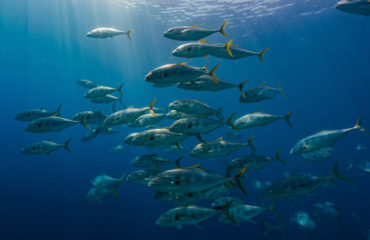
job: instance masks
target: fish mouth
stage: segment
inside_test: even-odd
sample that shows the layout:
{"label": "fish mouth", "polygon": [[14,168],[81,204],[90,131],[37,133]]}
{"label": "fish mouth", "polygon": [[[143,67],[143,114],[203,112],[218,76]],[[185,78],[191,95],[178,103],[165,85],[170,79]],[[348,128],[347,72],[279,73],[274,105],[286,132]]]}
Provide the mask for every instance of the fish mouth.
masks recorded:
{"label": "fish mouth", "polygon": [[172,51],[172,55],[175,56],[179,56],[177,57],[181,56],[180,51],[177,49],[176,49]]}
{"label": "fish mouth", "polygon": [[145,81],[149,82],[153,82],[154,77],[152,72],[149,72],[144,78]]}

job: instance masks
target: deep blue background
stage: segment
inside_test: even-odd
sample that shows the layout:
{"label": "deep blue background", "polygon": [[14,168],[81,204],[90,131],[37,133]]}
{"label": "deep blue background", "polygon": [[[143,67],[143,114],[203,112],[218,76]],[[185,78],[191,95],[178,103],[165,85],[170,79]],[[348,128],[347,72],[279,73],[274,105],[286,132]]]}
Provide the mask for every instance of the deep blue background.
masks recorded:
{"label": "deep blue background", "polygon": [[[225,116],[237,111],[238,116],[258,110],[278,114],[292,111],[292,130],[282,121],[266,127],[243,132],[243,142],[253,133],[256,147],[262,154],[274,155],[277,148],[281,148],[283,158],[288,161],[287,167],[276,162],[259,172],[248,172],[246,182],[257,179],[273,181],[282,178],[284,171],[295,172],[299,170],[316,175],[328,175],[335,161],[339,161],[341,173],[356,179],[355,183],[338,182],[338,189],[322,189],[309,196],[298,196],[295,201],[280,200],[277,207],[285,219],[286,239],[301,239],[307,234],[309,239],[361,239],[370,227],[369,204],[369,175],[364,175],[356,166],[368,160],[369,153],[355,150],[359,143],[370,147],[369,135],[353,133],[336,144],[333,159],[323,163],[304,163],[302,158],[289,156],[289,149],[298,140],[320,129],[332,129],[352,127],[359,116],[363,116],[364,125],[370,127],[369,99],[370,57],[370,18],[340,12],[332,8],[336,1],[279,1],[274,6],[289,6],[277,10],[270,16],[256,16],[221,8],[205,17],[187,17],[178,24],[217,27],[228,17],[232,22],[225,30],[238,46],[257,51],[270,46],[263,65],[256,57],[234,61],[211,58],[211,66],[222,63],[216,74],[220,77],[236,83],[248,79],[247,88],[263,83],[277,87],[279,81],[289,98],[278,96],[273,100],[251,105],[238,103],[239,92],[235,89],[214,93],[192,92],[174,88],[154,89],[142,79],[152,69],[165,63],[185,61],[170,56],[170,52],[180,43],[162,37],[163,31],[173,25],[168,22],[174,16],[151,6],[161,1],[142,6],[126,8],[126,1],[1,0],[0,5],[0,78],[1,82],[0,167],[0,239],[225,239],[234,238],[263,239],[258,224],[244,223],[237,226],[219,224],[215,218],[203,223],[203,231],[190,226],[181,231],[155,226],[155,219],[172,205],[153,200],[154,192],[141,186],[129,184],[119,190],[120,201],[108,196],[102,205],[91,205],[85,198],[92,178],[103,173],[116,177],[131,169],[127,163],[137,155],[152,152],[145,149],[132,147],[118,155],[110,155],[109,150],[121,142],[132,129],[120,128],[120,134],[113,136],[101,136],[91,142],[82,143],[78,140],[87,132],[82,126],[76,126],[59,133],[40,135],[23,132],[27,124],[13,120],[16,113],[30,108],[41,107],[55,109],[62,103],[61,115],[69,117],[81,110],[100,109],[110,114],[110,107],[91,104],[82,97],[85,90],[76,84],[77,79],[84,78],[112,86],[124,81],[125,105],[146,106],[156,96],[158,107],[166,107],[169,102],[179,98],[200,98],[214,107],[223,107]],[[62,143],[70,137],[74,138],[70,146],[72,153],[60,150],[46,156],[26,156],[19,152],[24,145],[47,137]],[[122,30],[134,29],[132,42],[124,36],[102,40],[86,38],[85,33],[98,26],[113,26]],[[322,215],[313,216],[313,203],[330,199],[343,210],[341,226],[334,218]],[[307,233],[296,228],[289,218],[299,209],[309,212],[317,223],[317,230]],[[202,162],[204,167],[224,173],[224,163],[218,160],[193,160],[185,153],[183,166]],[[226,127],[204,137],[209,140],[224,136]],[[218,33],[206,39],[210,42],[227,42],[226,38]],[[244,200],[254,205],[256,191],[248,187],[251,196]],[[186,62],[192,65],[202,66],[207,60],[195,59]],[[244,149],[223,160],[228,161],[236,156],[249,153],[250,149]],[[185,141],[185,146],[189,149],[198,142],[194,138]],[[347,173],[347,166],[351,160],[356,167]],[[212,1],[204,1],[204,8],[214,7]],[[356,212],[363,220],[359,223],[351,215]],[[284,236],[274,232],[271,238],[280,239]],[[175,160],[177,154],[163,154]],[[163,1],[165,7],[170,7],[171,1]],[[321,10],[318,14],[300,14]],[[240,192],[235,189],[235,195],[241,197]],[[202,202],[201,206],[207,206],[210,202]],[[239,7],[236,1],[232,6]]]}

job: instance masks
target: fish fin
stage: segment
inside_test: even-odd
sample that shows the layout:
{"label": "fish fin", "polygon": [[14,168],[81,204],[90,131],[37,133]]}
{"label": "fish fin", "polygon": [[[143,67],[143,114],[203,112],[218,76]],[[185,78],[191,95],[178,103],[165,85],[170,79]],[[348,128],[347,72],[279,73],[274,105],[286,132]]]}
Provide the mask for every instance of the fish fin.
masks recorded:
{"label": "fish fin", "polygon": [[178,149],[181,149],[180,143],[178,142],[175,143]]}
{"label": "fish fin", "polygon": [[122,88],[124,83],[121,83],[117,90],[119,91],[121,98],[123,95]]}
{"label": "fish fin", "polygon": [[199,26],[197,25],[192,25],[191,27],[195,28]]}
{"label": "fish fin", "polygon": [[370,132],[363,127],[362,124],[362,117],[360,117],[356,123],[354,127],[355,129],[359,129],[360,131],[365,133],[370,134]]}
{"label": "fish fin", "polygon": [[201,134],[197,134],[196,136],[200,142],[205,143],[204,139],[199,135]]}
{"label": "fish fin", "polygon": [[207,63],[204,65],[202,69],[207,73],[208,73],[207,66],[208,68],[209,62],[208,60]]}
{"label": "fish fin", "polygon": [[263,54],[269,50],[271,48],[267,48],[265,49],[264,49],[258,53],[258,56],[261,62],[264,63]]}
{"label": "fish fin", "polygon": [[292,127],[293,127],[290,121],[290,119],[292,112],[288,112],[284,117],[284,118],[289,126]]}
{"label": "fish fin", "polygon": [[231,114],[229,118],[228,118],[226,123],[233,129],[237,131],[239,131],[239,129],[234,125],[233,121],[233,117],[234,117],[236,113],[232,113],[234,114]]}
{"label": "fish fin", "polygon": [[121,184],[124,186],[126,185],[124,181],[125,175],[126,177],[126,172],[124,172],[120,178],[121,179],[119,179]]}
{"label": "fish fin", "polygon": [[251,135],[246,145],[247,145],[255,152],[257,152],[256,148],[254,147],[252,143],[253,139],[253,135]]}
{"label": "fish fin", "polygon": [[280,92],[284,98],[287,98],[287,96],[283,91],[281,85],[281,84],[279,81],[278,88]]}
{"label": "fish fin", "polygon": [[216,115],[219,120],[224,121],[224,118],[222,114],[223,109],[222,108],[218,108],[217,111]]}
{"label": "fish fin", "polygon": [[245,94],[243,90],[243,88],[245,84],[245,82],[246,84],[248,80],[246,80],[242,82],[238,85],[238,88],[240,92],[242,97],[245,98],[246,98]]}
{"label": "fish fin", "polygon": [[214,73],[219,66],[221,64],[217,64],[214,68],[212,68],[210,72],[209,73],[209,74],[214,82],[217,84],[218,84],[218,81]]}
{"label": "fish fin", "polygon": [[149,106],[149,109],[151,110],[149,110],[151,114],[155,117],[157,116],[153,109],[154,103],[156,102],[157,98],[156,98],[154,99],[153,99]]}
{"label": "fish fin", "polygon": [[201,164],[195,164],[195,165],[187,167],[188,168],[200,168]]}
{"label": "fish fin", "polygon": [[246,197],[247,196],[248,196],[247,192],[243,186],[241,182],[241,178],[245,173],[247,169],[245,166],[242,170],[241,169],[237,175],[234,175],[236,176],[232,179],[235,180],[237,185]]}
{"label": "fish fin", "polygon": [[132,40],[131,35],[131,33],[135,30],[130,29],[132,30],[130,30],[127,32],[126,33],[129,39]]}
{"label": "fish fin", "polygon": [[182,161],[183,156],[182,156],[178,158],[177,158],[175,162],[176,166],[179,168],[181,168],[180,163],[181,159]]}
{"label": "fish fin", "polygon": [[60,116],[60,109],[61,111],[62,104],[60,104],[57,109],[55,114],[53,115],[57,116]]}
{"label": "fish fin", "polygon": [[229,21],[230,20],[226,20],[221,27],[220,26],[219,32],[226,37],[228,37],[228,36],[225,32],[225,28],[227,25]]}
{"label": "fish fin", "polygon": [[287,164],[287,162],[282,159],[280,155],[280,149],[278,149],[276,153],[275,158],[276,159],[280,162],[284,164]]}
{"label": "fish fin", "polygon": [[64,144],[64,149],[65,147],[66,151],[71,152],[69,148],[69,143],[71,142],[72,138],[69,138]]}
{"label": "fish fin", "polygon": [[233,55],[231,51],[230,50],[230,46],[233,40],[234,39],[229,40],[224,46],[224,47],[230,56],[233,58]]}
{"label": "fish fin", "polygon": [[178,63],[175,65],[184,66],[186,65],[186,62],[181,62],[183,63]]}
{"label": "fish fin", "polygon": [[206,42],[206,39],[204,39],[197,42],[204,43]]}
{"label": "fish fin", "polygon": [[232,200],[228,202],[227,202],[223,208],[222,210],[227,218],[233,223],[236,224],[238,223],[230,213],[230,209],[232,206],[233,200]]}
{"label": "fish fin", "polygon": [[340,174],[338,168],[338,162],[336,162],[333,168],[332,173],[332,177],[334,177],[341,180],[345,181],[354,182],[355,180],[345,177],[341,175]]}
{"label": "fish fin", "polygon": [[86,128],[90,130],[91,128],[90,127],[86,122],[87,116],[84,116],[84,119],[83,117],[80,123]]}

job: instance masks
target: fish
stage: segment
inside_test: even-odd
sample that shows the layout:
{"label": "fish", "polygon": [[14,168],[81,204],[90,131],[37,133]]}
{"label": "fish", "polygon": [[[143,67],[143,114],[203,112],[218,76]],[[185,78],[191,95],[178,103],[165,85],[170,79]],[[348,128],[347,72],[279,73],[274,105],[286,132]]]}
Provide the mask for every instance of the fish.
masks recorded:
{"label": "fish", "polygon": [[233,218],[234,222],[230,220],[230,218],[224,215],[221,215],[218,219],[219,222],[224,223],[232,223],[237,224],[246,221],[256,224],[253,220],[253,218],[254,218],[265,212],[269,208],[254,205],[244,204],[237,204],[235,205],[230,207],[228,214]]}
{"label": "fish", "polygon": [[200,117],[203,115],[193,115],[180,112],[179,112],[175,110],[172,110],[166,114],[166,117],[170,119],[175,120],[186,118],[196,117]]}
{"label": "fish", "polygon": [[165,118],[166,116],[166,114],[160,114],[156,113],[156,116],[154,116],[150,113],[147,113],[147,114],[142,115],[137,118],[132,122],[128,125],[129,127],[136,128],[146,127],[155,125]]}
{"label": "fish", "polygon": [[112,177],[105,174],[97,176],[91,181],[92,185],[96,188],[106,188],[110,186],[110,185],[114,185],[114,188],[118,188],[116,187],[120,184],[125,185],[124,180],[126,173],[124,173],[119,179],[115,178]]}
{"label": "fish", "polygon": [[46,117],[40,118],[35,120],[30,123],[29,124],[26,129],[27,132],[39,133],[54,132],[58,132],[64,129],[80,123],[85,127],[89,129],[91,128],[86,124],[86,119],[84,118],[80,121],[71,120],[69,119],[56,116],[48,116],[50,117]]}
{"label": "fish", "polygon": [[102,27],[91,30],[86,35],[86,36],[92,38],[111,38],[115,36],[122,35],[127,35],[127,36],[131,41],[131,34],[133,31],[134,30],[125,31],[127,32],[123,31],[113,28]]}
{"label": "fish", "polygon": [[114,96],[109,94],[107,94],[107,95],[99,97],[91,98],[90,101],[94,103],[101,104],[107,104],[114,103],[118,101],[122,104],[123,104],[122,101],[122,95],[119,97]]}
{"label": "fish", "polygon": [[53,116],[60,116],[60,110],[62,106],[63,105],[59,105],[56,111],[50,111],[43,108],[33,109],[22,112],[17,114],[14,119],[20,121],[32,121],[42,118]]}
{"label": "fish", "polygon": [[163,33],[164,37],[174,40],[185,41],[196,41],[209,36],[215,33],[219,32],[226,37],[228,36],[225,32],[225,28],[230,20],[226,20],[220,28],[216,29],[210,29],[200,28],[196,25],[190,26],[180,26],[171,28],[167,30]]}
{"label": "fish", "polygon": [[102,204],[102,200],[106,197],[112,192],[116,199],[118,199],[118,195],[116,190],[115,188],[111,189],[101,188],[92,187],[88,192],[86,197],[89,202],[93,203],[97,203],[97,202]]}
{"label": "fish", "polygon": [[227,176],[229,176],[231,172],[239,171],[246,166],[247,170],[251,170],[255,169],[260,170],[264,168],[273,161],[276,160],[284,164],[288,164],[280,157],[280,151],[279,149],[276,153],[275,157],[262,156],[257,154],[254,152],[246,156],[239,157],[230,161],[226,168],[227,172]]}
{"label": "fish", "polygon": [[368,0],[343,0],[336,3],[335,8],[341,11],[349,13],[356,14],[364,16],[370,16],[370,1]]}
{"label": "fish", "polygon": [[228,196],[224,197],[219,197],[212,202],[211,204],[211,208],[216,209],[221,209],[225,208],[225,207],[227,203],[232,201],[232,205],[229,207],[233,207],[243,203],[243,201],[237,198],[231,196]]}
{"label": "fish", "polygon": [[358,144],[356,148],[358,152],[359,151],[366,151],[367,149],[368,148],[364,145],[360,144]]}
{"label": "fish", "polygon": [[168,128],[160,128],[158,129],[150,129],[142,132],[132,133],[127,136],[124,140],[124,143],[129,145],[149,147],[150,148],[168,148],[168,146],[176,144],[179,147],[179,143],[183,141],[184,139],[188,137],[187,135],[179,133],[175,133],[168,130]]}
{"label": "fish", "polygon": [[111,149],[110,152],[111,153],[115,154],[118,153],[122,152],[124,148],[123,146],[119,144],[119,145],[116,146]]}
{"label": "fish", "polygon": [[283,91],[281,87],[281,85],[279,82],[278,88],[274,88],[269,86],[266,86],[263,82],[260,86],[254,87],[244,92],[244,96],[239,97],[239,102],[242,103],[254,103],[272,99],[279,93],[284,97],[287,97]]}
{"label": "fish", "polygon": [[176,227],[181,229],[183,225],[193,225],[200,229],[199,224],[209,219],[210,218],[223,212],[228,216],[230,215],[228,213],[230,202],[227,207],[223,210],[218,210],[209,208],[199,207],[194,205],[186,206],[182,206],[178,207],[168,210],[159,217],[156,222],[157,225],[165,227]]}
{"label": "fish", "polygon": [[32,155],[49,154],[54,151],[62,147],[64,147],[66,151],[70,152],[69,145],[72,139],[70,137],[64,144],[60,144],[53,142],[49,140],[44,140],[36,142],[33,143],[26,146],[22,149],[22,153],[25,154]]}
{"label": "fish", "polygon": [[359,130],[362,132],[369,134],[369,133],[362,125],[362,121],[360,117],[354,127],[344,129],[334,130],[322,130],[299,141],[290,149],[290,154],[295,155],[302,154],[315,151],[321,149],[325,147],[333,147],[334,144],[345,136],[349,133],[355,130]]}
{"label": "fish", "polygon": [[229,142],[225,141],[222,137],[218,139],[211,141],[199,144],[191,150],[190,155],[191,157],[201,159],[205,158],[209,159],[218,157],[227,156],[236,151],[246,146],[249,146],[253,151],[257,151],[253,145],[252,144],[253,137],[252,134],[247,143],[239,143]]}
{"label": "fish", "polygon": [[263,64],[264,62],[263,55],[271,48],[266,48],[258,52],[255,52],[240,48],[238,46],[234,45],[229,46],[227,50],[224,46],[223,46],[219,44],[214,46],[217,47],[217,51],[214,51],[210,52],[210,55],[215,57],[229,59],[235,59],[235,60],[247,57],[254,56],[258,56],[258,57]]}
{"label": "fish", "polygon": [[[214,44],[206,43],[204,39],[202,41],[183,44],[179,46],[175,49],[172,51],[172,55],[177,57],[188,58],[205,57],[212,54],[213,52],[218,51],[219,51],[220,45],[221,44]],[[223,45],[223,46],[228,54],[229,53],[232,58],[232,54],[229,48],[233,40],[233,38]]]}
{"label": "fish", "polygon": [[216,77],[218,84],[215,83],[209,75],[201,75],[201,76],[186,82],[179,82],[177,85],[178,88],[189,90],[200,91],[208,91],[215,92],[232,88],[237,88],[243,96],[244,93],[243,88],[247,80],[244,81],[239,84],[235,84],[221,79]]}
{"label": "fish", "polygon": [[88,124],[102,124],[106,117],[107,117],[103,112],[99,111],[83,111],[76,114],[72,117],[72,120],[77,121],[82,121],[83,118],[85,118],[85,122]]}
{"label": "fish", "polygon": [[305,195],[310,194],[315,191],[334,182],[335,179],[339,179],[344,181],[353,182],[354,180],[343,176],[339,174],[338,167],[338,162],[336,162],[333,168],[332,173],[330,176],[321,177],[315,176],[302,175],[298,174],[290,176],[286,178],[274,183],[263,192],[263,197],[267,199],[273,199],[288,198],[293,197],[297,195]]}
{"label": "fish", "polygon": [[153,109],[154,104],[157,100],[155,98],[149,105],[148,107],[140,108],[133,108],[132,106],[122,110],[113,113],[106,118],[103,123],[104,126],[109,126],[120,125],[132,122],[142,115],[143,115],[148,112],[149,112],[155,117],[157,116],[156,115]]}
{"label": "fish", "polygon": [[260,229],[262,233],[266,236],[268,236],[273,232],[276,230],[280,230],[278,231],[283,232],[283,226],[281,218],[277,223],[278,224],[273,224],[268,221],[265,219],[263,219],[260,225]]}
{"label": "fish", "polygon": [[245,115],[236,119],[234,123],[234,124],[237,129],[249,129],[254,127],[265,126],[281,119],[284,119],[291,128],[293,126],[292,125],[290,121],[291,113],[292,112],[289,112],[284,116],[275,115],[267,113],[263,113],[258,111],[257,112]]}
{"label": "fish", "polygon": [[170,124],[169,130],[173,132],[182,133],[188,135],[193,135],[197,136],[200,140],[200,141],[205,142],[201,139],[200,134],[207,134],[212,131],[226,124],[233,128],[237,130],[236,125],[235,127],[232,121],[232,120],[235,114],[235,113],[230,116],[226,122],[209,118],[185,118],[177,120],[171,125]]}
{"label": "fish", "polygon": [[85,88],[90,89],[98,87],[98,84],[92,81],[84,79],[81,79],[77,81],[77,84]]}
{"label": "fish", "polygon": [[91,98],[89,99],[98,98],[105,97],[105,96],[117,91],[119,92],[122,97],[123,93],[122,90],[123,84],[123,82],[118,88],[114,88],[107,86],[100,86],[93,88],[92,88],[83,96],[86,98]]}
{"label": "fish", "polygon": [[180,166],[180,162],[183,157],[182,156],[176,159],[177,160],[172,160],[159,156],[156,154],[144,154],[146,155],[141,155],[133,159],[130,163],[131,166],[138,168],[142,168],[159,169],[166,166],[175,163],[179,168]]}
{"label": "fish", "polygon": [[314,220],[308,215],[308,213],[301,211],[297,211],[291,219],[291,221],[297,224],[299,228],[301,228],[307,230],[313,230],[316,228],[316,224]]}
{"label": "fish", "polygon": [[216,109],[212,108],[212,107],[205,103],[201,100],[191,99],[179,99],[174,101],[169,104],[168,108],[172,110],[176,110],[177,112],[181,112],[186,114],[198,116],[200,115],[205,116],[210,116],[215,115],[221,120],[223,120],[222,112],[222,108]]}
{"label": "fish", "polygon": [[155,176],[148,184],[148,187],[162,192],[200,192],[222,184],[236,184],[242,191],[245,195],[246,193],[244,188],[241,184],[240,179],[243,175],[246,169],[242,169],[234,178],[229,178],[202,168],[198,165],[189,167],[172,169],[164,171]]}
{"label": "fish", "polygon": [[161,170],[157,169],[146,169],[142,170],[138,170],[131,173],[127,176],[126,181],[137,184],[145,186],[147,186],[151,179],[161,172]]}
{"label": "fish", "polygon": [[325,161],[331,158],[333,153],[333,147],[322,147],[322,148],[310,152],[304,153],[302,155],[305,161],[310,162],[320,162]]}
{"label": "fish", "polygon": [[219,64],[217,65],[208,72],[206,68],[207,64],[201,68],[193,66],[188,65],[184,62],[185,63],[170,64],[166,64],[154,69],[147,74],[144,79],[148,82],[152,83],[155,87],[164,87],[171,86],[179,82],[185,82],[205,74],[207,74],[211,77],[213,81],[218,82],[214,73],[219,66]]}

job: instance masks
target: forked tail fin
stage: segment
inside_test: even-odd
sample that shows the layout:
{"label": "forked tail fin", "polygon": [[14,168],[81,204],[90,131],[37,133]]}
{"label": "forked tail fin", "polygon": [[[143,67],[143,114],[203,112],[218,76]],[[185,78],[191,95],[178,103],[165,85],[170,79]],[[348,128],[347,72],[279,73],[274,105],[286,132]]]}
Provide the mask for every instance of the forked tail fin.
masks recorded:
{"label": "forked tail fin", "polygon": [[269,50],[271,48],[267,48],[265,49],[264,49],[258,53],[258,56],[261,62],[264,63],[263,54]]}
{"label": "forked tail fin", "polygon": [[220,26],[219,32],[226,37],[228,37],[226,33],[225,32],[225,28],[227,25],[229,21],[230,20],[226,20],[221,27]]}
{"label": "forked tail fin", "polygon": [[340,174],[338,168],[338,162],[336,162],[333,168],[332,173],[332,177],[334,177],[341,180],[351,182],[353,182],[356,181],[350,178],[345,177],[341,175]]}

